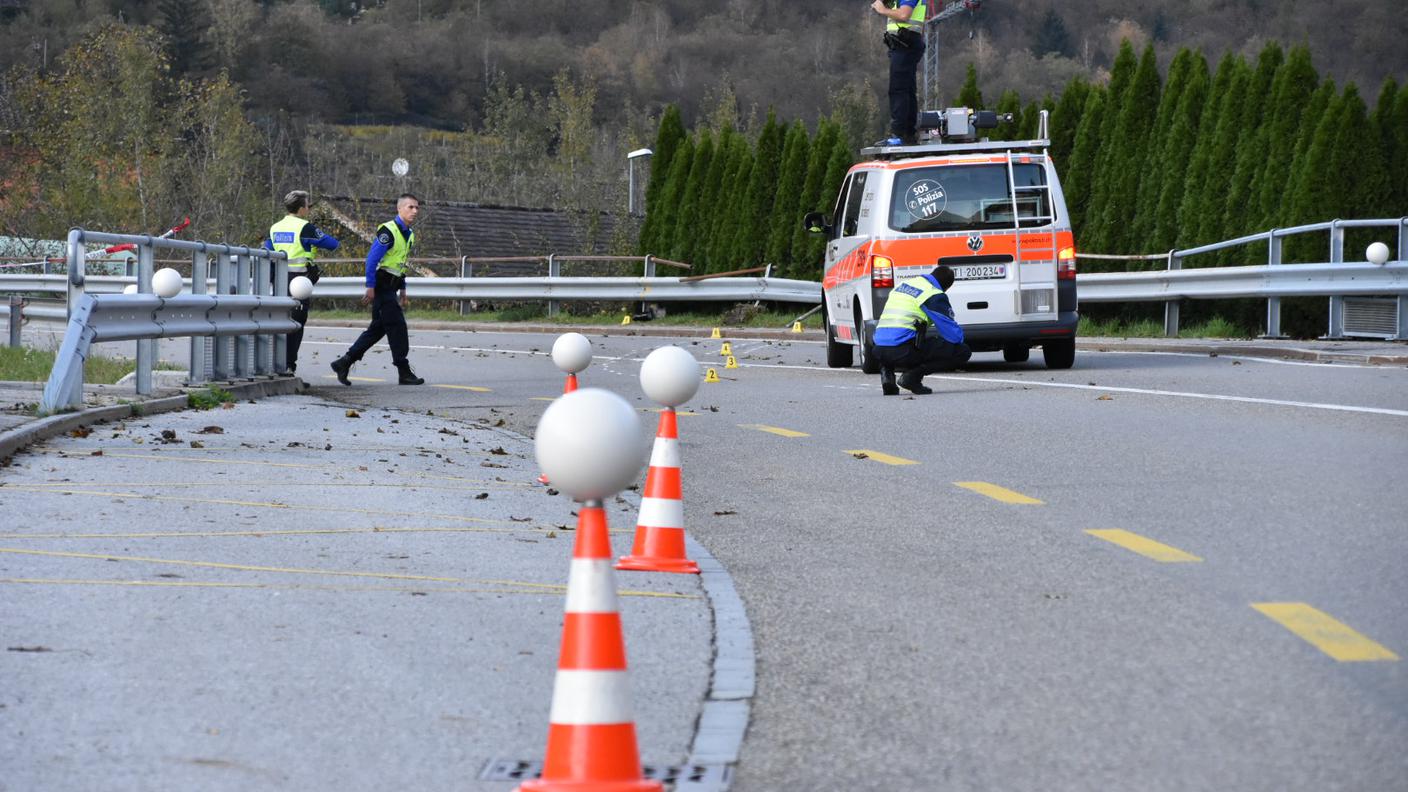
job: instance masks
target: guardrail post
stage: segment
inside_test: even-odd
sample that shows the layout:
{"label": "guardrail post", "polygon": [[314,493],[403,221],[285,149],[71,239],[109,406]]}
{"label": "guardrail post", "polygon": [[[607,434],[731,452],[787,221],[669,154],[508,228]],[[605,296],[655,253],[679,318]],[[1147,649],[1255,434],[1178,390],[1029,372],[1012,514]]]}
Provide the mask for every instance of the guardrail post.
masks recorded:
{"label": "guardrail post", "polygon": [[[85,253],[82,246],[83,230],[75,227],[68,234],[66,249],[67,285],[67,317],[71,320],[86,291]],[[70,389],[61,398],[64,406],[81,406],[83,397],[83,383],[86,376],[84,359],[80,357],[71,363],[74,368],[75,375],[70,384]]]}
{"label": "guardrail post", "polygon": [[[188,384],[195,384],[207,381],[207,367],[209,356],[209,338],[192,336],[190,340],[190,366],[188,374]],[[191,295],[202,295],[207,293],[207,283],[209,266],[208,255],[204,250],[192,252],[192,268]]]}
{"label": "guardrail post", "polygon": [[13,348],[21,348],[21,328],[23,317],[23,310],[24,300],[20,295],[12,294],[9,298],[8,328],[9,346]]}
{"label": "guardrail post", "polygon": [[[288,262],[286,257],[282,258],[275,256],[270,259],[273,274],[272,295],[280,297],[287,297],[289,277]],[[288,335],[279,334],[272,337],[273,361],[273,373],[280,374],[288,374],[288,362],[287,355]]]}
{"label": "guardrail post", "polygon": [[[212,340],[213,353],[212,378],[220,380],[232,379],[235,341],[234,337],[217,337]],[[233,273],[234,267],[228,247],[222,247],[221,252],[217,254],[215,275],[216,279],[216,294],[222,296],[233,292]]]}
{"label": "guardrail post", "polygon": [[[273,283],[270,260],[257,252],[253,258],[254,281],[252,291],[255,296],[272,296]],[[273,336],[257,335],[255,341],[254,372],[256,376],[265,376],[273,373]]]}
{"label": "guardrail post", "polygon": [[[1178,297],[1165,301],[1164,333],[1165,337],[1176,337],[1179,331],[1180,317],[1180,301]],[[1170,250],[1167,256],[1167,271],[1181,270],[1181,261],[1175,250]]]}
{"label": "guardrail post", "polygon": [[[1344,298],[1340,296],[1331,296],[1329,300],[1328,313],[1328,330],[1325,339],[1344,339]],[[1330,255],[1329,262],[1333,264],[1344,263],[1344,248],[1345,232],[1340,220],[1331,221],[1330,232]]]}
{"label": "guardrail post", "polygon": [[[246,378],[252,376],[254,365],[254,335],[241,335],[236,337],[235,354],[235,377]],[[246,295],[253,294],[252,263],[248,248],[243,248],[235,257],[235,288],[237,294]]]}
{"label": "guardrail post", "polygon": [[[140,395],[150,395],[152,391],[152,367],[156,343],[155,339],[144,339],[136,341],[136,369],[135,373],[136,393]],[[143,294],[153,294],[152,281],[154,270],[154,249],[148,237],[144,243],[138,246],[138,291]]]}
{"label": "guardrail post", "polygon": [[[1391,340],[1408,340],[1408,294],[1400,294],[1397,298],[1397,335]],[[1408,217],[1400,218],[1397,228],[1397,237],[1396,256],[1395,261],[1408,261],[1408,221]]]}
{"label": "guardrail post", "polygon": [[653,256],[647,253],[644,258],[644,263],[643,276],[647,278],[655,277],[656,273],[656,265]]}
{"label": "guardrail post", "polygon": [[[1280,330],[1281,312],[1280,297],[1268,297],[1267,302],[1267,310],[1266,333],[1262,338],[1275,339],[1284,338]],[[1282,264],[1282,258],[1283,242],[1276,228],[1268,233],[1268,266],[1278,266]]]}
{"label": "guardrail post", "polygon": [[[462,256],[459,271],[459,277],[462,279],[469,277],[468,272],[469,264],[467,256]],[[467,301],[463,300],[458,300],[457,305],[458,314],[462,316],[467,315]]]}
{"label": "guardrail post", "polygon": [[[554,254],[549,254],[547,258],[549,278],[556,278],[560,277],[560,265],[556,260]],[[560,308],[560,303],[556,300],[549,300],[547,309],[549,317],[554,317],[558,315]]]}

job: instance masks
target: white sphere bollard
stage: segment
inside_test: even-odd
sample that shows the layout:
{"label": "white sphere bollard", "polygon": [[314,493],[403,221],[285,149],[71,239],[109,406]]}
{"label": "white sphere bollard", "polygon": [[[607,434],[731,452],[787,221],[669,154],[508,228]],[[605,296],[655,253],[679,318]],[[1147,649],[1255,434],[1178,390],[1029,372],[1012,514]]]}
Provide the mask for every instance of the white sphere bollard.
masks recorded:
{"label": "white sphere bollard", "polygon": [[310,279],[305,276],[299,276],[294,278],[290,281],[288,286],[289,296],[299,300],[307,300],[312,296],[314,285]]}
{"label": "white sphere bollard", "polygon": [[152,285],[154,293],[158,296],[164,298],[171,298],[180,293],[183,285],[180,273],[172,268],[163,268],[155,273],[152,278]]}
{"label": "white sphere bollard", "polygon": [[552,349],[551,356],[555,365],[564,373],[573,374],[579,373],[587,368],[590,364],[592,356],[592,350],[590,342],[584,335],[574,332],[563,334],[556,339]]}
{"label": "white sphere bollard", "polygon": [[1366,259],[1371,263],[1378,265],[1382,265],[1387,262],[1389,255],[1389,248],[1384,242],[1374,242],[1369,245],[1366,250]]}
{"label": "white sphere bollard", "polygon": [[698,390],[700,383],[699,364],[689,352],[678,346],[665,346],[657,349],[648,355],[641,367],[640,378],[643,389],[652,400],[668,407],[677,407],[688,401]]}
{"label": "white sphere bollard", "polygon": [[138,286],[135,284],[130,284],[125,286],[122,293],[130,295],[131,294],[138,294]]}
{"label": "white sphere bollard", "polygon": [[645,462],[644,432],[637,414],[623,398],[604,389],[588,388],[562,395],[550,405],[538,423],[535,435],[536,458],[540,469],[556,487],[578,500],[588,501],[601,500],[620,491],[636,480]]}

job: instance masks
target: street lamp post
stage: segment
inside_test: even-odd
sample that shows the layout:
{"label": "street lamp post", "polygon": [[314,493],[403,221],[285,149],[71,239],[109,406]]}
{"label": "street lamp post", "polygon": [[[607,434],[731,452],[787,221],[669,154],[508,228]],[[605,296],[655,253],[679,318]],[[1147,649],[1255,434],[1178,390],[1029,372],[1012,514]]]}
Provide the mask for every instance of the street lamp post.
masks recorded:
{"label": "street lamp post", "polygon": [[627,154],[628,164],[628,184],[629,188],[628,203],[628,214],[632,215],[636,214],[636,193],[635,166],[636,160],[645,157],[649,157],[653,155],[653,150],[646,148],[641,148]]}

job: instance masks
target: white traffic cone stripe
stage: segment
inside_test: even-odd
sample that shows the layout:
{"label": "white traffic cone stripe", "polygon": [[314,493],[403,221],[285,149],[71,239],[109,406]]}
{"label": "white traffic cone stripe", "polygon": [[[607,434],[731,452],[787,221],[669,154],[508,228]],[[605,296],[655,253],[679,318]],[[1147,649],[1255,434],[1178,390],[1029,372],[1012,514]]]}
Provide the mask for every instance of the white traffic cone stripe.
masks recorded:
{"label": "white traffic cone stripe", "polygon": [[684,528],[683,504],[681,500],[671,498],[667,499],[646,497],[641,499],[641,507],[638,520],[638,526],[673,528]]}
{"label": "white traffic cone stripe", "polygon": [[628,672],[621,670],[610,671],[592,670],[559,670],[556,675],[550,715],[550,723],[562,725],[599,725],[629,723],[634,721]]}
{"label": "white traffic cone stripe", "polygon": [[611,559],[572,559],[571,564],[565,611],[573,613],[588,613],[619,612],[617,593],[613,575]]}
{"label": "white traffic cone stripe", "polygon": [[681,458],[678,441],[671,438],[661,438],[657,437],[654,442],[650,463],[650,467],[672,467],[677,468],[681,467]]}

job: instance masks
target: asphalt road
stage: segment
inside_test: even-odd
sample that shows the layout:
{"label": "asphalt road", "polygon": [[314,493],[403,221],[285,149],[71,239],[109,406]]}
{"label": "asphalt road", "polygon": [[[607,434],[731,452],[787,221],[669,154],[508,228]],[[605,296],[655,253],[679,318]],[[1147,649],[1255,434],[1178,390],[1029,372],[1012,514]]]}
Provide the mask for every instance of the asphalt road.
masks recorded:
{"label": "asphalt road", "polygon": [[[930,378],[934,396],[881,397],[876,380],[853,370],[826,370],[818,343],[734,341],[740,369],[723,370],[719,340],[678,342],[718,369],[722,382],[704,385],[681,421],[688,528],[733,574],[756,634],[759,688],[734,787],[738,790],[985,789],[1408,789],[1408,670],[1408,574],[1408,510],[1396,484],[1408,462],[1408,371],[1399,368],[1295,363],[1211,356],[1083,352],[1069,372],[979,355],[966,373]],[[303,376],[353,403],[446,410],[471,420],[499,420],[527,434],[560,380],[544,358],[553,336],[417,331],[411,360],[435,387],[397,388],[386,352],[371,356],[353,372],[368,379],[346,389],[319,375],[357,331],[310,330]],[[581,381],[638,397],[638,360],[665,339],[596,337],[597,359]]]}

